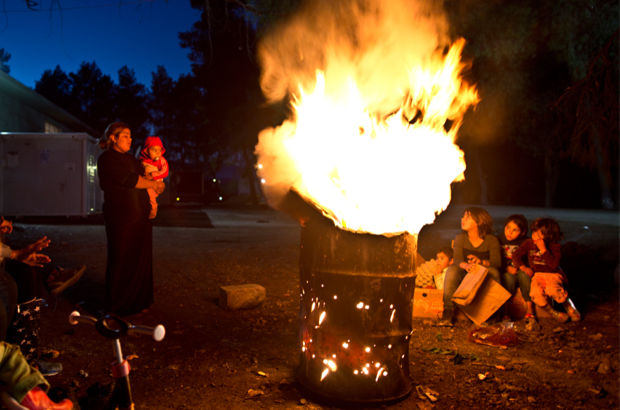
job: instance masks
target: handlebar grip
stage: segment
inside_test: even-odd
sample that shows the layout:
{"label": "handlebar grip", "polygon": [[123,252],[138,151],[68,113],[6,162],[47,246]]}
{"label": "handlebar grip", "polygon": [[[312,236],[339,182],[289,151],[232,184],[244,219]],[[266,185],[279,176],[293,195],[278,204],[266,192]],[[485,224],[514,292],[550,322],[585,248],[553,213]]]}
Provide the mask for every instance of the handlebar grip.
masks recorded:
{"label": "handlebar grip", "polygon": [[158,342],[164,339],[165,335],[165,327],[159,323],[156,327],[139,326],[131,325],[128,329],[128,334],[142,334],[151,336],[154,340]]}
{"label": "handlebar grip", "polygon": [[97,321],[97,319],[91,316],[83,316],[77,311],[73,311],[69,316],[69,323],[72,325],[76,325],[79,323],[84,323],[95,324]]}

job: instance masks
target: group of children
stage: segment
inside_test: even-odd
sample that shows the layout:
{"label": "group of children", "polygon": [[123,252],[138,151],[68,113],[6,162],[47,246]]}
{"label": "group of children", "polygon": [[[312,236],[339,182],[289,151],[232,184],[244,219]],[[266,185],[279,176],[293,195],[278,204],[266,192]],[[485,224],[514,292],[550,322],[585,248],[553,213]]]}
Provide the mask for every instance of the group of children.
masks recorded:
{"label": "group of children", "polygon": [[[437,289],[443,289],[444,310],[440,324],[451,325],[455,318],[455,307],[452,296],[467,273],[478,265],[484,266],[488,271],[488,276],[506,288],[511,294],[515,293],[518,285],[526,305],[525,324],[527,330],[532,330],[536,323],[535,308],[544,311],[560,322],[579,321],[582,317],[568,296],[566,288],[567,278],[560,266],[561,253],[560,246],[562,235],[558,222],[551,218],[536,218],[530,226],[531,235],[528,239],[528,229],[526,217],[519,214],[511,215],[505,220],[503,231],[498,237],[492,234],[492,218],[484,208],[472,207],[466,209],[461,219],[461,228],[463,232],[455,237],[451,248],[443,248],[438,251],[434,263],[434,277]],[[554,309],[552,301],[562,306],[565,312]],[[506,311],[500,308],[499,315]]]}

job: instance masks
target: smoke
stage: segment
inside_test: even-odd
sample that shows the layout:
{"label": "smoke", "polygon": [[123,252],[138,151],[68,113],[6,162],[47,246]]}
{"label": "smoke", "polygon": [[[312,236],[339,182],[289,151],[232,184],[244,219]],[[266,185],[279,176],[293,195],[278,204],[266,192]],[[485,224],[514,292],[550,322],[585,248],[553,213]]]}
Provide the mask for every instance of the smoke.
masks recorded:
{"label": "smoke", "polygon": [[391,98],[401,98],[403,85],[407,83],[407,68],[417,65],[439,48],[447,45],[447,24],[444,15],[432,6],[437,2],[403,0],[347,0],[343,1],[317,0],[306,2],[297,14],[265,35],[260,43],[258,53],[262,69],[261,86],[266,97],[272,101],[280,100],[291,94],[298,94],[299,86],[306,87],[314,83],[316,70],[322,70],[331,81],[339,82],[345,75],[353,77],[357,84],[361,86],[366,101],[384,101]]}
{"label": "smoke", "polygon": [[[420,0],[314,0],[305,2],[296,14],[264,35],[259,45],[258,55],[262,70],[260,82],[264,94],[268,100],[273,102],[298,96],[300,88],[309,89],[315,84],[317,69],[325,72],[325,90],[337,89],[351,79],[357,84],[363,100],[369,111],[381,116],[397,110],[401,105],[409,84],[409,69],[431,59],[434,54],[445,49],[449,45],[448,26],[443,10],[438,7],[439,2],[431,2]],[[282,146],[282,139],[288,133],[282,129],[292,125],[286,122],[278,129],[267,129],[260,134],[256,152],[269,183],[264,190],[273,207],[293,183],[294,173],[286,172],[295,166],[286,159],[273,154],[276,146]]]}

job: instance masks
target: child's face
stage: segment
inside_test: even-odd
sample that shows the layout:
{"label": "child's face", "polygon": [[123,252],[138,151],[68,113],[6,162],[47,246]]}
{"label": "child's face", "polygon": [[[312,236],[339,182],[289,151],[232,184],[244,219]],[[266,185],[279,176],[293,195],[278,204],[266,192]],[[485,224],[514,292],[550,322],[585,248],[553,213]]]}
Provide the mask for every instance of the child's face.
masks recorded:
{"label": "child's face", "polygon": [[512,241],[516,239],[520,236],[521,232],[521,230],[517,224],[514,221],[510,221],[505,225],[504,230],[505,237],[507,241]]}
{"label": "child's face", "polygon": [[469,212],[465,212],[467,213],[464,213],[461,219],[461,229],[467,232],[468,232],[473,229],[477,229],[477,224],[475,220],[474,220]]}
{"label": "child's face", "polygon": [[449,266],[451,262],[451,260],[445,253],[441,252],[440,252],[436,254],[437,263],[438,263],[440,269],[442,270]]}
{"label": "child's face", "polygon": [[160,146],[150,146],[148,150],[149,157],[153,160],[157,160],[160,158],[162,149]]}

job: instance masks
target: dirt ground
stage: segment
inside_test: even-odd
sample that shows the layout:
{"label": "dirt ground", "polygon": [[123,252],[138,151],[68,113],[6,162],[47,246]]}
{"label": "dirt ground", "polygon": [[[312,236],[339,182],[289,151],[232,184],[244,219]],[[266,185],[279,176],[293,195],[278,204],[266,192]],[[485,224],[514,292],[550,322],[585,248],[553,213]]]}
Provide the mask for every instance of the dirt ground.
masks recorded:
{"label": "dirt ground", "polygon": [[[121,340],[124,354],[131,357],[131,382],[136,408],[175,409],[339,408],[307,393],[298,383],[294,373],[299,360],[299,264],[300,227],[290,217],[266,208],[163,209],[161,219],[154,229],[155,303],[148,312],[126,318],[134,324],[166,326],[166,338],[158,343],[147,337],[129,337]],[[517,321],[518,345],[506,349],[473,343],[467,338],[472,324],[463,320],[453,328],[437,327],[432,320],[415,319],[409,349],[412,392],[406,398],[380,407],[399,409],[428,408],[554,408],[577,409],[619,408],[619,309],[617,279],[618,253],[618,213],[488,207],[499,227],[504,217],[518,211],[529,217],[552,215],[560,221],[570,254],[565,257],[574,298],[583,314],[582,322],[562,325],[542,320],[540,330],[528,334]],[[64,372],[49,378],[56,395],[68,395],[80,409],[101,409],[111,386],[109,367],[113,357],[113,343],[99,335],[91,325],[70,326],[66,318],[82,302],[81,312],[95,311],[102,301],[106,251],[104,227],[100,224],[18,220],[10,239],[16,244],[47,235],[53,241],[47,253],[61,266],[72,267],[85,263],[88,268],[83,280],[57,298],[49,298],[43,313],[42,346],[59,350]],[[222,309],[217,302],[220,285],[256,283],[267,288],[267,299],[257,308],[232,311]],[[456,235],[462,208],[454,207],[419,235],[419,252],[426,258],[432,257],[432,248]],[[359,403],[354,408],[370,407]]]}

